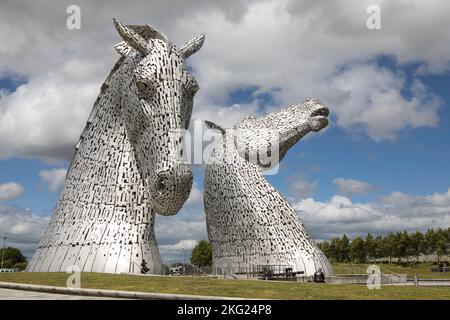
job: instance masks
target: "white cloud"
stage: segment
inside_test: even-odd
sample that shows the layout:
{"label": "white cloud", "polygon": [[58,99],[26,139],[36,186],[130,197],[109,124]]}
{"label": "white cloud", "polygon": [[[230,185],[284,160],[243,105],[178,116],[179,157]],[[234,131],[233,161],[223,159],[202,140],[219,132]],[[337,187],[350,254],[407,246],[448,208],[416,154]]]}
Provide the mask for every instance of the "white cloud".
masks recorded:
{"label": "white cloud", "polygon": [[289,194],[298,199],[307,198],[312,196],[316,193],[317,187],[317,182],[309,182],[308,180],[297,177],[298,178],[293,178],[289,184]]}
{"label": "white cloud", "polygon": [[[441,103],[441,99],[429,92],[419,80],[414,80],[411,86],[407,86],[405,79],[402,75],[384,68],[380,68],[373,65],[365,65],[357,64],[347,68],[342,72],[334,76],[330,83],[330,91],[336,102],[334,110],[337,116],[337,124],[346,130],[364,132],[376,141],[387,140],[395,140],[399,132],[407,128],[434,127],[438,122],[437,110]],[[402,94],[402,90],[409,90],[412,98],[406,99]]]}
{"label": "white cloud", "polygon": [[187,206],[195,206],[203,203],[203,194],[201,189],[199,189],[199,188],[196,181],[194,181],[193,184],[189,197],[184,205]]}
{"label": "white cloud", "polygon": [[206,223],[203,208],[201,207],[196,207],[194,212],[188,212],[184,209],[174,217],[168,217],[156,216],[155,234],[162,259],[166,263],[171,263],[175,261],[182,261],[183,258],[190,259],[191,251],[198,241],[204,239],[208,239],[206,228]]}
{"label": "white cloud", "polygon": [[[164,1],[126,3],[112,0],[107,7],[89,1],[78,1],[82,11],[81,30],[68,30],[65,25],[65,3],[27,2],[17,1],[2,5],[0,16],[0,41],[5,44],[0,50],[0,76],[18,75],[28,80],[16,91],[0,98],[0,159],[13,156],[69,159],[100,87],[117,57],[111,46],[120,40],[110,21],[115,16],[125,23],[149,23],[163,30],[173,42],[180,45],[201,32],[208,33],[204,48],[190,59],[201,88],[196,99],[193,118],[209,119],[229,125],[246,115],[261,112],[257,93],[250,102],[229,109],[229,93],[236,89],[256,87],[259,93],[271,93],[275,99],[270,107],[295,103],[308,96],[321,98],[334,113],[341,128],[366,135],[377,141],[395,139],[402,130],[434,126],[438,123],[438,99],[421,84],[418,78],[406,82],[400,73],[376,67],[369,62],[381,54],[392,56],[398,64],[416,63],[420,66],[418,72],[446,73],[450,65],[450,21],[446,14],[450,9],[450,3],[443,1],[352,1],[320,2],[267,0],[239,2],[184,1],[180,2]],[[382,30],[371,31],[366,28],[366,7],[372,4],[381,5]],[[406,99],[400,94],[405,91],[411,91],[412,99]],[[348,66],[341,72],[335,72],[343,66]],[[40,15],[29,15],[38,11]]]}
{"label": "white cloud", "polygon": [[[395,192],[374,202],[356,203],[344,196],[336,195],[326,202],[317,201],[311,198],[294,201],[292,205],[314,239],[328,239],[345,233],[352,237],[370,232],[374,234],[385,234],[392,231],[405,230],[411,231],[420,230],[424,231],[430,228],[446,227],[450,225],[450,189],[446,192],[420,196],[410,195],[399,192]],[[199,240],[207,239],[206,224],[203,205],[198,202],[182,209],[177,215],[169,217],[156,216],[155,233],[163,260],[167,263],[184,260],[182,247],[188,260],[191,250]],[[0,233],[7,235],[9,244],[21,248],[30,258],[40,238],[48,223],[48,217],[37,216],[28,210],[0,204]]]}
{"label": "white cloud", "polygon": [[[356,2],[348,0],[328,2],[266,0],[262,1],[147,1],[126,2],[115,0],[105,6],[93,1],[78,1],[82,11],[81,30],[67,30],[65,24],[67,4],[40,1],[28,2],[18,0],[1,5],[0,15],[0,77],[18,76],[27,80],[14,93],[1,92],[0,100],[0,158],[19,157],[34,157],[58,159],[69,159],[103,81],[118,57],[111,46],[121,40],[112,26],[112,16],[126,23],[149,23],[163,30],[174,43],[180,45],[201,32],[207,33],[204,47],[190,61],[201,88],[195,99],[193,119],[210,120],[230,126],[245,116],[265,110],[258,94],[269,93],[275,98],[267,108],[295,103],[306,97],[318,97],[330,108],[338,126],[353,133],[366,135],[377,141],[394,140],[404,130],[437,126],[439,99],[419,81],[419,73],[447,73],[450,66],[450,21],[448,17],[450,2],[434,0],[392,1],[365,0]],[[323,235],[351,231],[354,223],[355,230],[384,230],[396,226],[423,227],[429,222],[432,226],[449,220],[445,205],[449,199],[445,193],[419,197],[397,193],[376,202],[363,204],[353,203],[347,197],[337,196],[324,203],[306,199],[295,203],[311,210],[306,216],[312,223],[313,234]],[[174,245],[186,239],[197,240],[206,238],[206,227],[199,188],[195,184],[185,209],[174,217],[157,217],[156,232],[160,245]],[[378,67],[373,61],[380,54],[391,56],[397,65],[419,64],[418,72],[409,79],[400,72]],[[371,31],[366,28],[366,7],[372,4],[380,4],[383,30]],[[259,88],[250,101],[230,107],[229,94],[234,90],[249,87]],[[311,193],[315,183],[305,181],[303,188]],[[415,209],[407,205],[411,201],[420,205]],[[419,215],[420,209],[427,209],[428,215]],[[404,98],[402,92],[408,92],[411,98]],[[407,212],[414,212],[415,216],[409,219]],[[399,212],[389,211],[389,204]],[[23,227],[10,227],[18,232]],[[314,212],[321,219],[315,220]]]}
{"label": "white cloud", "polygon": [[[447,192],[421,196],[410,195],[399,192],[395,192],[387,196],[381,197],[376,201],[364,203],[353,202],[347,197],[340,195],[335,195],[325,202],[317,201],[312,198],[302,199],[298,197],[296,201],[291,201],[292,205],[314,239],[327,239],[344,234],[352,237],[369,233],[380,235],[395,231],[403,230],[414,231],[418,230],[425,231],[429,228],[446,227],[450,225],[450,187]],[[198,240],[207,239],[206,224],[203,206],[199,205],[185,208],[177,215],[170,217],[157,216],[155,231],[158,243],[164,260],[168,262],[176,260],[180,261],[183,257],[182,247],[185,246],[186,256],[189,256],[191,248]]]}
{"label": "white cloud", "polygon": [[346,179],[341,177],[334,179],[333,183],[338,186],[339,190],[339,193],[343,195],[365,195],[373,191],[375,187],[368,183],[352,179]]}
{"label": "white cloud", "polygon": [[199,240],[182,240],[174,244],[159,245],[158,247],[163,260],[167,264],[171,264],[175,262],[182,262],[185,258],[187,263],[189,262],[192,250],[195,246]]}
{"label": "white cloud", "polygon": [[[415,45],[414,39],[410,39],[406,32],[391,20],[405,5],[397,2],[397,8],[383,9],[383,16],[389,23],[389,28],[385,27],[382,33],[368,31],[365,25],[365,10],[369,2],[361,1],[357,4],[345,2],[308,5],[300,1],[287,3],[280,1],[267,1],[252,5],[240,23],[236,24],[226,20],[219,14],[201,20],[208,25],[209,54],[196,64],[197,73],[204,84],[202,94],[212,99],[223,96],[232,89],[255,85],[260,87],[259,91],[273,93],[280,104],[294,103],[307,96],[319,96],[332,110],[338,118],[337,124],[346,130],[359,132],[367,135],[377,141],[395,139],[399,131],[410,128],[431,127],[437,124],[437,108],[439,101],[433,94],[425,95],[419,80],[413,81],[413,85],[407,84],[399,74],[372,65],[370,61],[380,54],[391,54],[400,61],[405,62],[399,56],[407,53],[398,49],[398,42],[405,46]],[[425,60],[425,64],[436,64],[442,57],[426,55],[431,59]],[[407,100],[400,93],[405,90],[411,90],[413,99]],[[441,46],[438,39],[427,34],[435,46]],[[343,65],[349,66],[344,72],[335,72]],[[440,15],[433,10],[427,10],[430,16]],[[413,20],[406,22],[411,29],[415,28]],[[390,89],[384,81],[395,86]],[[396,38],[394,47],[392,38]]]}
{"label": "white cloud", "polygon": [[74,79],[70,73],[63,70],[65,65],[61,69],[51,74],[33,77],[26,83],[22,85],[15,91],[2,97],[0,101],[0,135],[2,142],[0,146],[0,158],[19,156],[25,157],[36,156],[44,158],[60,158],[70,159],[73,153],[75,141],[80,134],[99,88],[98,81],[85,79],[81,81]]}
{"label": "white cloud", "polygon": [[[401,216],[406,219],[428,218],[435,219],[446,215],[450,218],[450,189],[445,193],[435,193],[431,195],[421,196],[408,195],[401,192],[395,192],[387,197],[382,197],[379,201],[380,204],[387,212]],[[448,226],[448,222],[447,224],[442,224],[441,227]]]}
{"label": "white cloud", "polygon": [[18,198],[19,197],[23,194],[24,191],[23,186],[15,182],[7,182],[9,183],[0,184],[0,201],[6,201]]}
{"label": "white cloud", "polygon": [[27,257],[31,258],[38,244],[38,243],[48,224],[49,217],[36,215],[29,210],[24,209],[17,207],[4,204],[0,204],[0,235],[7,237],[7,246],[18,247]]}
{"label": "white cloud", "polygon": [[181,240],[175,244],[161,245],[160,244],[159,248],[161,251],[180,250],[192,250],[196,245],[198,241],[199,240]]}
{"label": "white cloud", "polygon": [[184,253],[187,259],[190,257],[191,251],[198,241],[207,238],[206,222],[203,205],[203,191],[198,186],[198,182],[194,179],[193,187],[189,198],[179,213],[173,216],[164,216],[156,215],[155,234],[162,258],[167,263],[171,263],[175,261],[182,261],[183,257],[183,247],[185,248]]}
{"label": "white cloud", "polygon": [[52,168],[54,169],[43,170],[39,171],[39,177],[40,175],[42,181],[48,185],[48,190],[51,192],[55,192],[59,190],[64,184],[65,179],[67,171],[67,169],[63,168]]}
{"label": "white cloud", "polygon": [[422,196],[416,196],[395,192],[374,202],[362,203],[354,203],[349,199],[343,196],[334,196],[327,202],[316,201],[311,198],[297,201],[294,206],[307,228],[315,239],[327,239],[345,233],[351,236],[369,233],[378,234],[385,234],[392,231],[406,230],[411,231],[419,230],[424,231],[430,228],[448,227],[450,223],[450,187],[448,192]]}
{"label": "white cloud", "polygon": [[158,248],[164,263],[169,264],[176,262],[182,262],[184,261],[189,262],[192,253],[192,249],[198,244],[198,240],[182,240],[174,244],[167,244],[159,245]]}
{"label": "white cloud", "polygon": [[172,245],[180,241],[188,239],[200,240],[206,238],[206,223],[204,213],[201,208],[196,208],[196,210],[192,212],[188,212],[183,210],[175,216],[168,217],[158,216],[156,218],[155,232],[159,245]]}

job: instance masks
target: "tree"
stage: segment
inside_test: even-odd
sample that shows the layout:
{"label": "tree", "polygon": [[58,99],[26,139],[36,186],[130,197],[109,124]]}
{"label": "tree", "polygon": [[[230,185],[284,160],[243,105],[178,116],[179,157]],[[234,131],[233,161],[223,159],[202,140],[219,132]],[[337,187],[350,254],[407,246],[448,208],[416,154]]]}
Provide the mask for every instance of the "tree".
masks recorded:
{"label": "tree", "polygon": [[344,234],[341,239],[338,240],[336,249],[337,261],[341,262],[345,262],[350,260],[350,244],[349,240],[345,234]]}
{"label": "tree", "polygon": [[374,257],[378,259],[381,258],[388,256],[386,252],[384,243],[384,239],[382,236],[378,236],[373,240],[375,249],[374,250]]}
{"label": "tree", "polygon": [[448,247],[449,242],[447,238],[447,231],[440,228],[435,232],[436,236],[436,252],[437,256],[438,264],[440,263],[440,258],[441,256],[446,254],[449,252]]}
{"label": "tree", "polygon": [[28,265],[28,262],[20,262],[13,265],[14,270],[15,269],[19,269],[18,270],[22,271],[26,269]]}
{"label": "tree", "polygon": [[200,240],[197,244],[192,251],[192,254],[190,260],[192,264],[198,266],[198,267],[205,266],[211,266],[212,264],[212,246],[209,242],[205,240]]}
{"label": "tree", "polygon": [[426,248],[426,253],[428,254],[432,254],[436,253],[437,249],[437,237],[435,231],[432,229],[428,229],[426,235],[425,234]]}
{"label": "tree", "polygon": [[420,261],[419,260],[419,255],[423,253],[426,253],[426,247],[425,238],[423,234],[419,231],[417,231],[410,236],[410,253],[416,257],[416,262]]}
{"label": "tree", "polygon": [[389,259],[389,263],[391,263],[391,260],[394,255],[395,257],[395,248],[396,238],[394,234],[392,233],[388,234],[384,239],[383,237],[383,250],[385,254]]}
{"label": "tree", "polygon": [[361,237],[357,236],[359,237],[354,238],[351,243],[349,252],[351,260],[357,263],[361,263],[366,261],[366,252],[364,246],[364,241]]}
{"label": "tree", "polygon": [[[0,250],[0,260],[3,256],[4,258],[3,268],[17,268],[21,270],[25,269],[26,267],[27,259],[18,248],[8,247],[9,248],[1,249]],[[3,255],[3,251],[4,249],[4,257]]]}
{"label": "tree", "polygon": [[339,238],[335,238],[337,237],[333,238],[332,237],[330,244],[330,261],[333,261],[340,262],[338,259],[338,254],[337,254]]}
{"label": "tree", "polygon": [[365,238],[364,245],[367,257],[370,259],[375,258],[376,256],[376,242],[373,237],[369,232]]}
{"label": "tree", "polygon": [[349,240],[345,234],[340,238],[338,237],[332,238],[330,242],[325,241],[320,244],[323,252],[329,259],[338,262],[343,262],[351,260],[357,262],[361,262],[367,259],[379,259],[388,258],[390,264],[393,258],[397,258],[397,263],[401,262],[404,257],[408,263],[411,256],[414,256],[417,262],[421,254],[436,254],[438,264],[442,256],[450,253],[450,228],[444,229],[430,229],[425,233],[418,231],[411,233],[406,231],[394,233],[390,233],[385,236],[377,236],[374,238],[369,232],[365,239],[358,237],[349,243]]}
{"label": "tree", "polygon": [[409,253],[410,239],[408,234],[407,231],[403,231],[396,234],[396,241],[397,239],[396,248],[396,255],[398,259],[398,263],[400,263],[401,259],[401,258],[406,257],[407,261],[408,262],[409,262],[408,255]]}
{"label": "tree", "polygon": [[318,246],[321,251],[326,255],[324,256],[331,257],[331,249],[330,245],[328,241],[324,241],[319,243],[318,242]]}

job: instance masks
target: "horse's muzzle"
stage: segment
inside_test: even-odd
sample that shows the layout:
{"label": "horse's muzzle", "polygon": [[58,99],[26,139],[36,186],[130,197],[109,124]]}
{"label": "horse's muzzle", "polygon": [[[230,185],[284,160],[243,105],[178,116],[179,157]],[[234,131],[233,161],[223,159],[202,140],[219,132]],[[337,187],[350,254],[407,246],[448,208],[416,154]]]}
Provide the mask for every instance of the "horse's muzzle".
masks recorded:
{"label": "horse's muzzle", "polygon": [[180,165],[157,173],[150,191],[153,196],[154,207],[156,212],[161,215],[174,215],[179,211],[188,198],[192,187],[193,176],[191,171],[188,166]]}

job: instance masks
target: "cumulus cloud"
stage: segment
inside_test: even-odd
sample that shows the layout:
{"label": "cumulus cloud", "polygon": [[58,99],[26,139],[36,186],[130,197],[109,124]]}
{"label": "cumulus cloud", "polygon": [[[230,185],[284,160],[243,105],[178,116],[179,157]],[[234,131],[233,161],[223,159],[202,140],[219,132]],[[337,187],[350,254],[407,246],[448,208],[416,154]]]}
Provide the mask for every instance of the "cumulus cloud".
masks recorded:
{"label": "cumulus cloud", "polygon": [[[376,141],[387,140],[395,140],[399,132],[408,128],[433,127],[437,125],[438,121],[437,111],[442,102],[440,98],[430,92],[419,79],[415,79],[411,85],[407,87],[405,77],[386,68],[380,68],[374,65],[365,65],[357,64],[349,67],[340,73],[334,76],[330,83],[330,88],[336,100],[335,111],[337,118],[337,125],[351,132],[364,132]],[[402,94],[402,90],[409,90],[412,98],[406,99]]]}
{"label": "cumulus cloud", "polygon": [[189,210],[184,209],[175,216],[169,217],[156,216],[155,233],[158,245],[162,257],[165,262],[169,263],[175,260],[182,261],[179,259],[184,259],[183,254],[189,257],[193,248],[198,241],[203,239],[207,239],[206,222],[203,207],[198,206]]}
{"label": "cumulus cloud", "polygon": [[[208,33],[204,48],[189,60],[201,88],[196,98],[193,118],[214,120],[220,116],[225,125],[230,125],[245,116],[263,111],[265,106],[260,104],[262,95],[273,97],[267,108],[296,103],[306,97],[318,97],[331,107],[340,128],[368,136],[377,141],[392,140],[403,130],[434,126],[438,123],[438,99],[419,81],[418,74],[448,72],[450,49],[446,44],[450,42],[450,23],[446,14],[450,8],[450,3],[442,1],[355,1],[317,2],[287,0],[283,1],[229,1],[228,2],[192,1],[175,2],[171,1],[135,2],[112,1],[105,7],[91,1],[78,1],[82,11],[81,30],[68,30],[65,25],[65,3],[51,4],[45,1],[29,3],[18,1],[3,4],[0,14],[0,42],[7,44],[0,49],[0,77],[19,76],[27,81],[14,92],[3,93],[0,99],[0,159],[14,156],[69,159],[101,85],[117,57],[111,46],[120,40],[110,21],[114,16],[126,23],[149,23],[163,30],[174,43],[180,45],[201,32]],[[400,73],[376,67],[372,62],[380,55],[390,55],[399,66],[413,62],[419,66],[413,80],[407,82]],[[366,28],[367,5],[380,5],[382,18],[382,30],[371,31]],[[235,89],[255,88],[250,102],[230,107],[230,95]],[[405,91],[411,91],[411,99],[405,99],[401,94]],[[31,16],[29,12],[41,12]]]}
{"label": "cumulus cloud", "polygon": [[75,140],[80,134],[99,88],[98,81],[90,79],[78,81],[68,72],[57,69],[56,73],[33,77],[26,83],[21,85],[13,92],[4,95],[0,100],[0,135],[2,142],[0,146],[0,158],[4,158],[16,156],[29,157],[33,156],[50,159],[70,159],[73,153]]}
{"label": "cumulus cloud", "polygon": [[315,239],[326,239],[346,233],[347,235],[354,236],[368,233],[379,234],[385,234],[392,231],[404,230],[413,231],[419,230],[424,231],[430,228],[437,228],[450,225],[450,189],[446,192],[423,196],[408,195],[400,192],[395,192],[374,202],[362,203],[354,203],[349,198],[337,195],[325,202],[317,201],[311,198],[300,200],[294,203],[294,207]]}
{"label": "cumulus cloud", "polygon": [[36,215],[29,210],[18,207],[0,203],[0,235],[7,237],[7,246],[17,247],[23,251],[24,255],[30,258],[33,254],[43,233],[48,225],[49,217]]}
{"label": "cumulus cloud", "polygon": [[[327,201],[319,201],[312,198],[303,199],[299,197],[291,202],[298,215],[313,238],[319,240],[327,240],[345,233],[351,237],[368,233],[380,235],[401,230],[414,231],[418,230],[425,231],[429,228],[437,228],[450,225],[450,187],[447,192],[430,194],[424,196],[410,195],[399,192],[395,192],[371,202],[354,202],[348,197],[341,195],[335,195]],[[207,239],[206,224],[202,205],[183,209],[178,215],[170,217],[156,217],[156,224],[155,231],[158,243],[161,249],[161,253],[165,261],[182,260],[184,246],[187,257],[196,242],[202,239]]]}
{"label": "cumulus cloud", "polygon": [[352,179],[347,179],[340,177],[341,178],[337,178],[332,182],[339,187],[339,193],[343,195],[365,195],[373,191],[375,187],[368,183]]}
{"label": "cumulus cloud", "polygon": [[182,261],[183,257],[183,251],[187,258],[189,257],[193,248],[198,241],[209,238],[207,237],[206,222],[203,205],[203,192],[198,186],[198,181],[194,180],[192,191],[188,200],[178,214],[171,216],[164,216],[156,215],[155,234],[158,245],[162,257],[165,262],[169,263],[175,260]]}
{"label": "cumulus cloud", "polygon": [[[126,23],[141,24],[148,23],[162,30],[176,44],[180,45],[201,32],[207,32],[204,48],[188,60],[201,88],[196,97],[192,119],[212,120],[229,127],[245,116],[295,103],[307,97],[319,97],[330,109],[337,126],[353,134],[365,135],[376,141],[395,140],[402,131],[438,125],[440,100],[420,80],[420,74],[448,72],[450,65],[450,21],[448,17],[450,2],[434,0],[393,1],[367,0],[355,2],[350,0],[321,2],[287,0],[243,1],[136,1],[132,3],[117,0],[108,2],[108,7],[93,1],[77,1],[82,11],[81,30],[68,30],[65,25],[67,3],[42,1],[27,2],[20,0],[3,4],[0,13],[0,42],[6,45],[0,46],[0,77],[18,77],[26,81],[13,92],[0,91],[0,158],[27,157],[69,160],[101,85],[118,57],[111,47],[121,40],[112,26],[112,16]],[[302,214],[311,222],[313,234],[322,237],[352,230],[368,230],[384,232],[396,225],[421,228],[431,222],[431,226],[448,221],[447,206],[448,197],[445,193],[420,197],[396,193],[372,203],[355,203],[340,194],[325,202],[308,199],[296,201],[296,207],[309,209]],[[160,245],[174,246],[184,240],[194,241],[207,237],[200,189],[195,184],[185,209],[174,217],[157,217],[156,232]],[[371,31],[366,28],[366,7],[373,4],[381,6],[382,30]],[[376,60],[381,55],[391,56],[394,66],[418,65],[416,72],[410,75],[378,66]],[[231,105],[230,94],[241,88],[256,88],[247,102]],[[297,200],[301,192],[312,196],[316,183],[302,180],[297,187]],[[20,215],[34,217],[30,212],[21,211]],[[408,205],[411,201],[419,206],[415,209]],[[419,214],[421,209],[428,210],[428,215]],[[408,219],[407,212],[418,212]],[[264,96],[272,97],[269,103],[265,102]]]}
{"label": "cumulus cloud", "polygon": [[44,183],[46,183],[50,192],[55,192],[59,190],[64,184],[65,179],[67,171],[67,169],[63,168],[54,168],[52,169],[42,170],[38,173]]}
{"label": "cumulus cloud", "polygon": [[161,251],[180,250],[192,250],[196,245],[198,241],[199,240],[182,240],[174,244],[163,245],[159,246],[159,247]]}
{"label": "cumulus cloud", "polygon": [[24,191],[23,186],[15,182],[7,182],[9,183],[0,184],[0,202],[2,201],[6,201],[18,198],[19,197],[23,194]]}
{"label": "cumulus cloud", "polygon": [[297,198],[308,198],[312,196],[316,193],[317,187],[317,183],[316,181],[312,182],[309,182],[308,180],[300,178],[294,178],[289,184],[289,194]]}
{"label": "cumulus cloud", "polygon": [[195,206],[203,203],[203,193],[201,189],[200,190],[196,181],[194,181],[189,197],[185,204],[185,206]]}
{"label": "cumulus cloud", "polygon": [[190,257],[192,250],[198,242],[198,240],[182,240],[174,244],[159,245],[158,247],[163,260],[166,264],[170,264],[176,262],[183,262],[186,258],[186,262],[189,262]]}
{"label": "cumulus cloud", "polygon": [[158,241],[161,245],[177,243],[182,240],[191,239],[196,239],[200,240],[205,238],[206,232],[206,224],[203,210],[198,212],[198,214],[189,214],[185,212],[181,212],[173,217],[167,217],[157,216],[156,220],[155,231]]}
{"label": "cumulus cloud", "polygon": [[[185,34],[182,29],[173,30],[173,19],[182,19],[184,15],[192,17],[199,10],[205,13],[218,10],[231,21],[239,21],[246,11],[246,6],[236,1],[229,2],[225,5],[218,3],[184,1],[176,4],[177,10],[173,10],[174,2],[171,6],[168,0],[150,4],[144,1],[131,5],[118,1],[106,9],[91,2],[83,1],[77,4],[81,7],[82,15],[81,30],[67,30],[65,22],[66,17],[66,4],[51,5],[44,1],[31,4],[19,2],[4,4],[0,13],[0,40],[8,44],[8,48],[2,47],[0,59],[0,78],[4,77],[19,76],[26,81],[13,92],[2,92],[0,103],[0,158],[21,157],[37,157],[47,159],[70,159],[73,153],[73,147],[83,127],[103,81],[118,57],[112,46],[121,40],[112,24],[112,17],[116,16],[126,23],[149,23],[164,30],[175,44],[181,45],[204,30],[200,27],[190,34]],[[29,12],[43,8],[48,7],[40,17],[30,16]],[[232,115],[236,112],[222,110],[217,106],[216,111]],[[96,19],[87,13],[95,12]],[[127,12],[128,18],[124,17],[122,12]],[[29,24],[17,23],[26,20]],[[215,113],[208,104],[210,112]],[[29,10],[22,10],[25,5]]]}

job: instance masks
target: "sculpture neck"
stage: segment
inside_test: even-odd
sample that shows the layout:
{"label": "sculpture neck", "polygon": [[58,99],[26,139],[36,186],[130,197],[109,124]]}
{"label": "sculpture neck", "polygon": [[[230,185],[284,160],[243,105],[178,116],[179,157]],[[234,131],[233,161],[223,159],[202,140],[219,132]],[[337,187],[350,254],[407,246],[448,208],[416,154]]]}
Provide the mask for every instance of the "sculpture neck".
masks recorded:
{"label": "sculpture neck", "polygon": [[[132,67],[129,61],[122,57],[116,64],[103,85],[79,141],[67,175],[63,194],[66,199],[72,197],[75,203],[83,188],[91,189],[89,184],[95,184],[95,193],[99,195],[108,194],[134,188],[141,190],[140,198],[149,198],[144,195],[145,188],[136,164],[133,147],[128,139],[122,113],[122,92],[125,88],[122,77],[127,74]],[[117,206],[125,206],[127,201],[133,201],[127,197],[112,198],[108,203]],[[79,190],[74,192],[74,188]]]}

